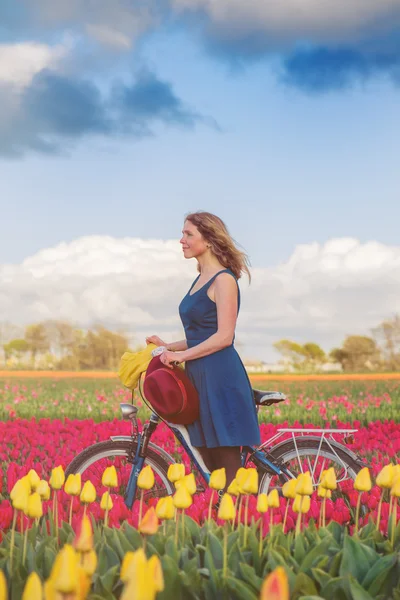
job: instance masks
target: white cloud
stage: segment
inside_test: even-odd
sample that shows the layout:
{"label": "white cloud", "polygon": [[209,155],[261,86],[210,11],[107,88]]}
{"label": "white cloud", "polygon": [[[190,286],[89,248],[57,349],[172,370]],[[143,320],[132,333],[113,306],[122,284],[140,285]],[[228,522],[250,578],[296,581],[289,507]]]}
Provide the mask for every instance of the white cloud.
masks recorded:
{"label": "white cloud", "polygon": [[272,45],[276,45],[276,40],[289,41],[305,39],[316,41],[348,41],[355,42],[370,34],[371,27],[380,32],[393,26],[393,22],[399,18],[399,0],[354,0],[350,2],[346,0],[286,0],[282,2],[270,0],[171,0],[176,11],[195,11],[202,9],[214,25],[229,37],[233,37],[244,32],[265,32]]}
{"label": "white cloud", "polygon": [[[183,259],[178,240],[159,241],[128,238],[117,239],[106,236],[88,236],[44,250],[24,260],[20,265],[0,265],[0,313],[3,321],[24,324],[43,319],[67,319],[83,326],[99,322],[112,327],[123,327],[141,341],[146,335],[154,333],[167,337],[169,341],[183,334],[178,313],[178,305],[197,274],[195,262]],[[370,329],[399,310],[400,282],[400,247],[390,247],[373,241],[363,244],[353,238],[332,239],[323,245],[313,243],[297,246],[288,261],[274,267],[252,269],[253,280],[249,287],[245,278],[241,280],[242,304],[237,331],[238,348],[242,355],[251,358],[273,359],[272,343],[283,337],[290,337],[301,342],[318,341],[328,351],[350,333],[370,334]]]}
{"label": "white cloud", "polygon": [[13,84],[19,86],[24,86],[29,84],[35,74],[46,68],[50,67],[54,68],[61,59],[65,57],[68,49],[66,45],[62,44],[54,46],[33,42],[23,42],[11,44],[0,44],[0,83]]}
{"label": "white cloud", "polygon": [[102,44],[106,46],[120,50],[129,50],[132,43],[132,39],[123,33],[111,28],[104,25],[96,25],[90,24],[86,26],[86,30],[90,37],[95,39]]}

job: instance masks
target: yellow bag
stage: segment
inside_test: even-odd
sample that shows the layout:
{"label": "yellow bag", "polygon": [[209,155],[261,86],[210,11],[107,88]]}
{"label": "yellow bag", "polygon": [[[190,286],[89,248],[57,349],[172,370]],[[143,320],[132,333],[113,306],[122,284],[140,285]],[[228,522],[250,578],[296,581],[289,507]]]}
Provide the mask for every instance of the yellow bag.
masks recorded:
{"label": "yellow bag", "polygon": [[141,374],[146,371],[149,364],[152,359],[152,352],[157,346],[154,344],[148,344],[144,350],[137,352],[125,352],[121,358],[120,364],[118,372],[118,376],[124,386],[132,390],[136,388]]}

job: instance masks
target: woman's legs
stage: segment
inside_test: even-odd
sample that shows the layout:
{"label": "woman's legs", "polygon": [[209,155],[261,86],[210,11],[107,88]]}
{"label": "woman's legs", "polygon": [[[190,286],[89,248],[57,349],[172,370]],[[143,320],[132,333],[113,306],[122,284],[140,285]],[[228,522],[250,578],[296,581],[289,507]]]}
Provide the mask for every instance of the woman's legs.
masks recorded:
{"label": "woman's legs", "polygon": [[214,461],[212,452],[213,448],[202,447],[198,447],[197,449],[200,453],[208,470],[211,472],[216,468],[218,468],[214,466]]}
{"label": "woman's legs", "polygon": [[213,469],[225,468],[226,474],[226,489],[235,477],[238,469],[241,467],[241,461],[240,446],[222,446],[220,447],[207,449],[210,453],[213,466]]}

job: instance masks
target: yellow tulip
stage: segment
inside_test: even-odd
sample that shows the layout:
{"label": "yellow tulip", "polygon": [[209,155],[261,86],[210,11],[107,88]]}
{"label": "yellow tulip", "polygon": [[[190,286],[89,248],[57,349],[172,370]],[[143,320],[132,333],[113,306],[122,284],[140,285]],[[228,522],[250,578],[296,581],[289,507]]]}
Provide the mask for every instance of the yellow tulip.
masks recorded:
{"label": "yellow tulip", "polygon": [[125,584],[120,600],[154,600],[156,595],[155,585],[153,581],[149,580],[147,563],[145,558],[145,561],[143,565],[138,562],[132,566],[132,576],[130,576]]}
{"label": "yellow tulip", "polygon": [[31,572],[27,579],[22,596],[22,600],[40,600],[43,595],[43,588],[42,583],[40,578],[36,572]]}
{"label": "yellow tulip", "polygon": [[[293,506],[292,508],[293,512],[298,513],[300,512],[300,504],[301,506],[301,512],[302,514],[306,514],[310,509],[310,496],[297,494],[294,500]],[[303,499],[302,503],[301,499]]]}
{"label": "yellow tulip", "polygon": [[67,494],[72,496],[76,496],[80,495],[81,491],[81,474],[75,474],[77,475],[71,474],[69,475],[65,484],[64,490]]}
{"label": "yellow tulip", "polygon": [[183,485],[177,490],[173,497],[173,502],[175,507],[179,509],[186,509],[190,507],[193,501],[191,496],[185,485]]}
{"label": "yellow tulip", "polygon": [[43,514],[42,501],[40,497],[39,493],[35,492],[28,497],[27,510],[26,512],[28,517],[32,518],[40,518]]}
{"label": "yellow tulip", "polygon": [[118,479],[116,470],[114,465],[110,465],[112,466],[106,468],[103,474],[102,479],[102,484],[106,487],[110,488],[114,488],[118,487]]}
{"label": "yellow tulip", "polygon": [[156,513],[158,518],[164,520],[168,520],[173,519],[175,514],[175,510],[173,500],[171,496],[167,496],[159,499],[156,506]]}
{"label": "yellow tulip", "polygon": [[318,497],[325,498],[331,498],[332,494],[331,490],[326,488],[319,484],[317,493]]}
{"label": "yellow tulip", "polygon": [[152,469],[150,465],[146,465],[141,471],[138,477],[137,486],[141,489],[150,490],[154,486],[155,480],[154,474]]}
{"label": "yellow tulip", "polygon": [[35,470],[31,469],[28,473],[28,475],[27,476],[32,490],[35,491],[40,481],[40,479]]}
{"label": "yellow tulip", "polygon": [[240,467],[237,472],[235,478],[241,494],[242,492],[242,486],[248,475],[248,471],[245,467]]}
{"label": "yellow tulip", "polygon": [[367,467],[363,467],[359,472],[356,477],[354,481],[354,489],[360,492],[370,491],[372,487],[371,477],[369,471]]}
{"label": "yellow tulip", "polygon": [[89,504],[95,501],[97,496],[96,491],[96,490],[93,484],[92,484],[90,480],[86,481],[83,487],[80,495],[80,499],[81,503],[85,504]]}
{"label": "yellow tulip", "polygon": [[60,490],[62,487],[65,481],[65,475],[62,466],[57,466],[59,467],[53,468],[49,482],[50,486],[55,490]]}
{"label": "yellow tulip", "polygon": [[81,554],[79,561],[80,561],[80,565],[88,577],[92,577],[96,570],[97,566],[97,557],[96,553],[93,549],[89,551]]}
{"label": "yellow tulip", "polygon": [[21,494],[21,492],[27,495],[25,496],[28,496],[31,492],[31,487],[27,478],[26,477],[19,479],[14,485],[11,491],[10,496],[11,501],[13,501],[16,496]]}
{"label": "yellow tulip", "polygon": [[122,562],[120,576],[121,581],[125,583],[130,579],[135,576],[135,572],[138,568],[144,571],[145,569],[147,560],[143,548],[139,548],[136,552],[128,551],[125,555]]}
{"label": "yellow tulip", "polygon": [[102,510],[111,510],[113,507],[113,502],[109,493],[110,492],[104,492],[102,496],[100,506]]}
{"label": "yellow tulip", "polygon": [[240,489],[237,482],[236,478],[234,479],[233,479],[227,489],[227,493],[234,496],[239,496],[240,494]]}
{"label": "yellow tulip", "polygon": [[269,507],[268,505],[268,501],[267,496],[265,493],[260,493],[262,494],[258,494],[257,501],[256,509],[259,513],[263,513],[267,512]]}
{"label": "yellow tulip", "polygon": [[154,535],[158,530],[159,525],[159,521],[155,511],[154,507],[150,507],[138,525],[139,532],[145,535]]}
{"label": "yellow tulip", "polygon": [[163,591],[165,586],[164,581],[163,573],[161,563],[158,556],[154,553],[150,558],[147,563],[147,569],[149,580],[153,582],[155,592],[159,592]]}
{"label": "yellow tulip", "polygon": [[225,521],[232,520],[235,518],[236,513],[232,497],[226,492],[222,497],[219,507],[218,512],[218,518]]}
{"label": "yellow tulip", "polygon": [[248,494],[258,494],[258,471],[254,468],[247,468],[247,476],[244,480],[242,484],[240,484],[241,489],[243,493]]}
{"label": "yellow tulip", "polygon": [[296,495],[306,495],[310,496],[313,492],[313,485],[311,476],[309,471],[299,474],[297,480],[297,484],[295,489]]}
{"label": "yellow tulip", "polygon": [[169,466],[167,474],[168,479],[173,483],[174,483],[185,476],[185,468],[184,464],[180,463],[174,463]]}
{"label": "yellow tulip", "polygon": [[268,495],[267,498],[269,507],[274,508],[278,508],[280,507],[280,503],[279,496],[277,489],[273,489]]}
{"label": "yellow tulip", "polygon": [[393,465],[391,463],[384,466],[378,474],[376,479],[376,483],[379,487],[384,488],[391,488],[393,484],[393,481],[395,473]]}
{"label": "yellow tulip", "polygon": [[36,488],[36,491],[40,496],[43,501],[48,500],[49,500],[51,492],[50,487],[47,481],[43,480],[40,480]]}
{"label": "yellow tulip", "polygon": [[19,492],[14,495],[14,499],[12,500],[12,504],[14,508],[14,509],[22,511],[26,514],[28,507],[28,500],[29,496],[27,492],[22,488],[21,488]]}
{"label": "yellow tulip", "polygon": [[289,600],[289,584],[287,574],[283,567],[279,566],[266,577],[261,587],[260,594],[260,600]]}
{"label": "yellow tulip", "polygon": [[397,476],[394,481],[392,486],[390,490],[390,495],[394,497],[399,498],[400,496],[400,476]]}
{"label": "yellow tulip", "polygon": [[296,495],[296,493],[297,479],[291,479],[285,483],[282,487],[282,492],[284,497],[287,498],[294,499]]}
{"label": "yellow tulip", "polygon": [[195,495],[197,488],[195,478],[193,473],[190,473],[174,483],[177,490],[183,485],[184,486],[185,486],[188,491],[191,495]]}
{"label": "yellow tulip", "polygon": [[7,583],[5,576],[2,570],[0,568],[0,600],[7,600],[8,596]]}
{"label": "yellow tulip", "polygon": [[337,481],[335,471],[333,467],[330,467],[324,474],[321,478],[321,480],[320,485],[326,489],[331,490],[336,490],[337,488]]}
{"label": "yellow tulip", "polygon": [[91,522],[88,516],[84,515],[81,521],[80,528],[79,532],[75,539],[74,546],[76,551],[82,553],[90,552],[93,548],[93,531]]}
{"label": "yellow tulip", "polygon": [[65,544],[59,554],[59,559],[55,575],[53,580],[54,582],[54,587],[55,591],[64,594],[69,594],[76,593],[79,588],[78,556],[72,546],[68,544]]}
{"label": "yellow tulip", "polygon": [[211,474],[209,482],[209,487],[216,490],[222,490],[225,488],[226,484],[226,472],[225,468],[221,468],[213,471]]}

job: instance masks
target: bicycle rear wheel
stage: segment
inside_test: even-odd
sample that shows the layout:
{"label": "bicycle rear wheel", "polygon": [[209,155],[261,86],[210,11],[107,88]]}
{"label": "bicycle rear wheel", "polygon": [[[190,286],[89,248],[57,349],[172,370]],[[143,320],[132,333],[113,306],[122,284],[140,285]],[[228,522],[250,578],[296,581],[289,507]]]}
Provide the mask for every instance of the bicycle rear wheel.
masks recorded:
{"label": "bicycle rear wheel", "polygon": [[[302,472],[309,471],[312,477],[314,489],[317,489],[321,479],[322,470],[334,467],[338,488],[332,494],[332,500],[341,497],[346,497],[346,491],[354,488],[352,482],[362,467],[360,463],[354,459],[344,446],[335,445],[333,450],[331,445],[325,441],[321,443],[319,439],[310,439],[305,436],[296,439],[296,444],[291,438],[270,451],[269,456],[273,458],[274,462],[284,467],[292,477],[296,477]],[[283,485],[289,478],[284,475],[278,476],[270,474],[260,462],[257,466],[259,473],[259,493],[268,493],[271,489],[276,488],[280,491]]]}
{"label": "bicycle rear wheel", "polygon": [[[75,457],[66,470],[66,477],[70,474],[82,474],[82,484],[89,479],[96,489],[99,500],[105,489],[101,482],[104,471],[109,466],[114,465],[118,475],[118,488],[113,489],[112,493],[124,497],[138,443],[133,440],[121,440],[115,441],[107,440],[88,447]],[[168,479],[167,475],[169,463],[152,449],[148,448],[145,460],[145,465],[150,465],[155,475],[155,484],[152,489],[144,492],[144,498],[147,502],[152,497],[156,498],[173,494],[175,490],[173,485]]]}

